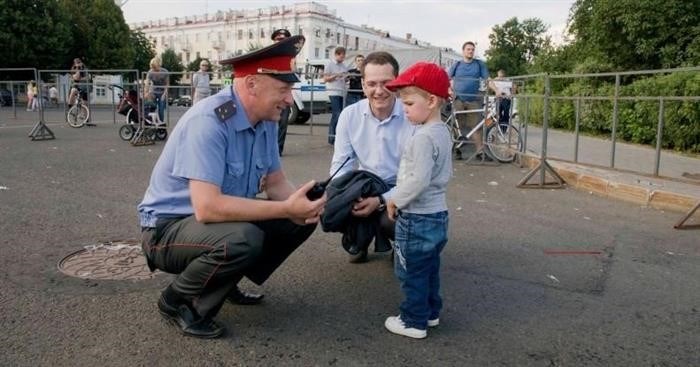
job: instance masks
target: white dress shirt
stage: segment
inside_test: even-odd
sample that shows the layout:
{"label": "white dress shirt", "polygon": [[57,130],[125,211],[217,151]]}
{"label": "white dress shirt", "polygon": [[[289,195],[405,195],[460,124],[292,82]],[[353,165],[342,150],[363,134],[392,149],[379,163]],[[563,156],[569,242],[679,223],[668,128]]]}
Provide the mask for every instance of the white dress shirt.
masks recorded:
{"label": "white dress shirt", "polygon": [[375,174],[384,180],[393,189],[383,195],[385,199],[391,198],[395,185],[402,153],[407,142],[414,133],[416,128],[407,121],[406,122],[401,101],[396,99],[391,115],[383,121],[378,119],[372,114],[367,98],[345,108],[340,114],[336,131],[336,136],[333,156],[330,169],[330,174],[334,173],[349,156],[350,158],[347,164],[341,169],[336,177],[354,169],[366,170]]}

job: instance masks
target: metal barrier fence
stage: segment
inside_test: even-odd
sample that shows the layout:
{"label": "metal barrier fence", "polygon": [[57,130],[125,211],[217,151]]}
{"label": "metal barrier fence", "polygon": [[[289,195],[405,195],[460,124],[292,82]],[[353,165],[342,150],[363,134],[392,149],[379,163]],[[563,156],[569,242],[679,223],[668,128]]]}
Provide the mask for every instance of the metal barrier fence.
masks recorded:
{"label": "metal barrier fence", "polygon": [[[44,101],[39,73],[36,68],[0,68],[0,76],[5,73],[20,74],[30,74],[32,79],[23,80],[26,84],[25,92],[27,95],[27,110],[35,110],[34,101],[38,99],[36,107],[39,113],[39,120],[34,125],[28,135],[32,141],[39,140],[48,140],[55,139],[55,135],[46,125],[44,119]],[[14,85],[19,80],[9,80],[9,93],[13,110],[13,118],[17,119],[17,105],[16,96]],[[5,104],[4,97],[0,97],[0,106]],[[28,89],[36,89],[36,93]],[[34,97],[29,98],[30,94]]]}
{"label": "metal barrier fence", "polygon": [[[655,76],[665,74],[690,73],[689,80],[697,79],[700,67],[683,68],[609,73],[595,73],[556,75],[542,74],[519,76],[510,78],[519,85],[520,92],[516,97],[521,107],[520,112],[525,149],[528,150],[527,132],[529,120],[535,119],[542,124],[540,156],[541,161],[545,163],[536,170],[546,169],[546,160],[551,159],[582,163],[636,173],[655,176],[671,176],[682,180],[679,174],[662,174],[664,157],[682,161],[683,167],[697,166],[700,160],[672,155],[662,151],[664,135],[668,111],[667,107],[670,103],[693,104],[691,110],[700,111],[700,95],[694,95],[649,95],[622,94],[623,90],[631,91],[634,78],[642,76]],[[620,116],[629,117],[634,103],[658,103],[658,108],[654,116],[657,122],[653,130],[654,136],[654,148],[653,158],[638,154],[633,161],[627,160],[622,162],[618,159],[620,134]],[[609,154],[605,162],[591,162],[589,153],[585,158],[580,154],[581,130],[582,121],[586,116],[587,112],[599,127],[610,132],[608,143]],[[548,136],[551,132],[549,128],[553,122],[559,125],[566,125],[557,120],[552,112],[555,108],[560,111],[573,113],[573,141],[571,154],[562,153],[561,148],[555,152],[548,150]],[[594,115],[596,104],[612,104],[609,116]],[[589,89],[581,88],[587,93],[575,93],[577,86],[589,86]],[[700,121],[689,121],[696,126]],[[541,171],[542,185],[544,172]]]}

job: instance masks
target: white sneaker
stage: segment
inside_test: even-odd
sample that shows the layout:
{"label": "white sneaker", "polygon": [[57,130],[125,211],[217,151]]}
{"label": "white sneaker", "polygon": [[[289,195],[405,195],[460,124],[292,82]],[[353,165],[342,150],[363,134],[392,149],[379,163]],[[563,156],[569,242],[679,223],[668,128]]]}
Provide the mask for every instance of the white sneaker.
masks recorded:
{"label": "white sneaker", "polygon": [[427,337],[427,331],[414,328],[410,328],[406,326],[399,316],[391,316],[386,319],[384,326],[392,333],[412,338],[421,339]]}
{"label": "white sneaker", "polygon": [[440,324],[440,320],[439,318],[435,318],[427,321],[427,326],[430,327],[435,327],[439,325]]}

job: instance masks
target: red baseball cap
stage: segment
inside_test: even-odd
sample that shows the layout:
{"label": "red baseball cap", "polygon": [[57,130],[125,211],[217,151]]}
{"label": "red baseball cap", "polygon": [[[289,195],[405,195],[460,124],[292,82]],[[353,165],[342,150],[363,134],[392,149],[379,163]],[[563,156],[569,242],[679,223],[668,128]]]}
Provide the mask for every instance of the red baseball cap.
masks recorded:
{"label": "red baseball cap", "polygon": [[449,98],[449,90],[450,82],[447,73],[439,66],[433,63],[425,62],[418,62],[408,68],[403,72],[394,80],[386,84],[386,88],[393,91],[404,87],[415,86],[439,97],[445,98]]}

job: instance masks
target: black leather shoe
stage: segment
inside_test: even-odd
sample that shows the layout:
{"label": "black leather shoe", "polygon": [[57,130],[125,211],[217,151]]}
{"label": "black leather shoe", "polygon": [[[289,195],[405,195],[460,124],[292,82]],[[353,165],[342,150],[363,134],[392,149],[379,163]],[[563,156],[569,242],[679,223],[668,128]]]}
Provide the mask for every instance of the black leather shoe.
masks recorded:
{"label": "black leather shoe", "polygon": [[349,258],[349,262],[352,263],[363,263],[368,261],[368,251],[365,249],[361,250],[360,250],[355,254],[350,253]]}
{"label": "black leather shoe", "polygon": [[260,294],[250,293],[242,291],[237,287],[236,287],[227,295],[227,299],[231,302],[235,304],[242,305],[256,305],[261,303],[264,295]]}
{"label": "black leather shoe", "polygon": [[209,317],[202,317],[188,304],[183,303],[178,305],[168,304],[162,295],[158,302],[158,307],[161,314],[164,318],[175,326],[179,328],[184,335],[200,338],[216,338],[220,336],[225,332],[225,328],[217,323]]}

